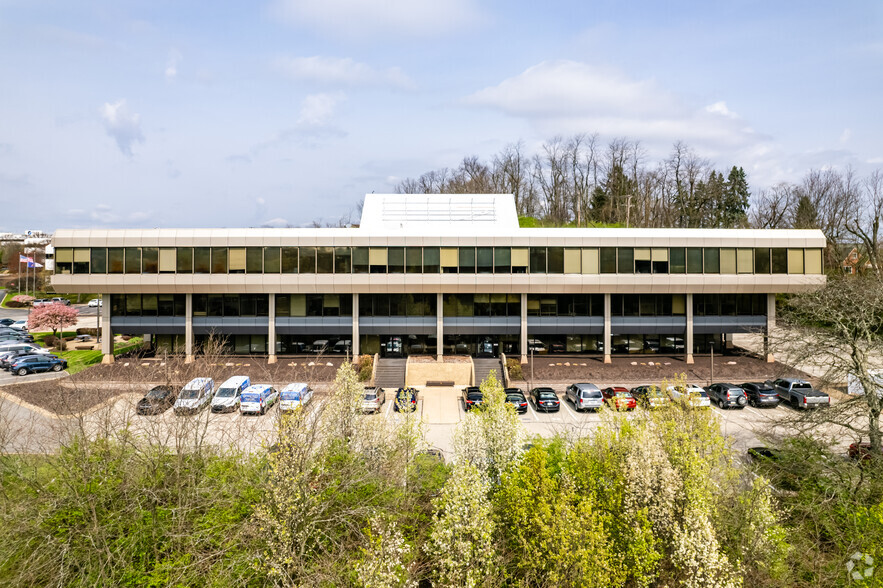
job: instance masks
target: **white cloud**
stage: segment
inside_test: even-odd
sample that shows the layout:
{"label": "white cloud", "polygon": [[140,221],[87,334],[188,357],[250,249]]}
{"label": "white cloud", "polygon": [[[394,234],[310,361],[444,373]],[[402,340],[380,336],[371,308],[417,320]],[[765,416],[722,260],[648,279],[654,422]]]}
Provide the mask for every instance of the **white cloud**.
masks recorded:
{"label": "white cloud", "polygon": [[101,113],[107,134],[112,137],[123,154],[132,157],[132,145],[137,142],[145,142],[140,125],[140,115],[136,113],[130,113],[125,99],[121,99],[115,103],[105,103],[101,109]]}
{"label": "white cloud", "polygon": [[350,58],[340,58],[320,56],[310,57],[288,57],[276,59],[276,66],[286,74],[296,79],[329,85],[348,86],[390,86],[402,89],[410,89],[414,87],[412,80],[400,69],[396,67],[379,70]]}
{"label": "white cloud", "polygon": [[169,51],[169,55],[167,61],[167,65],[165,71],[165,77],[167,81],[171,82],[177,77],[179,64],[182,59],[181,53],[174,48]]}
{"label": "white cloud", "polygon": [[465,98],[465,104],[490,108],[529,121],[542,136],[580,132],[596,132],[608,136],[624,136],[669,145],[674,141],[682,139],[710,153],[723,148],[743,147],[766,139],[755,132],[721,101],[704,108],[697,108],[651,79],[639,80],[633,79],[616,70],[572,61],[550,61],[541,63],[494,86],[485,88]]}
{"label": "white cloud", "polygon": [[308,95],[303,99],[297,124],[303,127],[320,127],[325,126],[333,115],[338,104],[344,100],[346,96],[342,93],[338,92],[336,93],[321,93]]}
{"label": "white cloud", "polygon": [[845,128],[839,138],[840,145],[841,144],[846,144],[850,139],[852,135],[852,132],[850,128]]}
{"label": "white cloud", "polygon": [[262,227],[271,228],[288,228],[292,226],[286,219],[279,217],[268,220],[269,221],[263,222]]}
{"label": "white cloud", "polygon": [[718,114],[726,117],[735,119],[739,117],[737,114],[729,110],[729,109],[724,101],[719,101],[713,104],[712,104],[705,107],[706,112],[714,114]]}
{"label": "white cloud", "polygon": [[271,9],[274,14],[291,25],[316,30],[336,36],[366,38],[385,36],[400,36],[421,37],[438,35],[461,30],[479,23],[483,18],[474,0],[385,0],[381,2],[367,2],[363,0],[276,0]]}

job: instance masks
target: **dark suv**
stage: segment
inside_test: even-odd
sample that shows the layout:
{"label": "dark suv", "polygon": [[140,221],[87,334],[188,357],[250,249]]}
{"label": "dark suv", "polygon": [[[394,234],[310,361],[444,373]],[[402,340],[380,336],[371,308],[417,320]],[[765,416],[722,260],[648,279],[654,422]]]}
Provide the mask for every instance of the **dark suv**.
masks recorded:
{"label": "dark suv", "polygon": [[745,391],[740,387],[730,383],[716,383],[709,386],[705,389],[711,400],[717,402],[721,409],[733,407],[742,409],[746,406],[747,402]]}
{"label": "dark suv", "polygon": [[51,371],[59,372],[67,368],[67,361],[53,355],[33,355],[20,357],[11,365],[10,370],[15,375],[23,376],[29,373],[33,373]]}
{"label": "dark suv", "polygon": [[771,384],[763,382],[749,382],[741,384],[741,387],[744,391],[751,406],[758,407],[766,406],[775,407],[779,404],[780,399],[777,390]]}

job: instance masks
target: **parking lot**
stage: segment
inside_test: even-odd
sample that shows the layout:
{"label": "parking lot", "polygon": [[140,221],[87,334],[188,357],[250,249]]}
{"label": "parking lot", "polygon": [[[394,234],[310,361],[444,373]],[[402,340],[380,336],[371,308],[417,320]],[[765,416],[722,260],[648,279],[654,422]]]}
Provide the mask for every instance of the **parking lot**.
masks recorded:
{"label": "parking lot", "polygon": [[[262,451],[275,442],[275,431],[280,412],[277,403],[262,416],[241,415],[238,411],[219,414],[206,410],[191,416],[176,416],[171,409],[154,416],[137,415],[134,407],[143,394],[129,393],[115,398],[82,419],[68,418],[55,419],[48,428],[45,424],[29,428],[40,433],[40,438],[31,439],[26,429],[10,443],[6,441],[7,451],[31,451],[47,447],[47,429],[58,435],[71,427],[83,427],[89,432],[129,428],[133,433],[146,435],[170,445],[201,443],[215,444],[246,451]],[[450,455],[452,450],[451,438],[454,429],[466,416],[460,388],[433,388],[420,388],[415,414],[423,423],[427,443]],[[731,439],[736,450],[741,452],[754,445],[762,444],[761,433],[771,430],[777,423],[795,415],[794,409],[781,405],[775,408],[750,408],[722,410],[716,406],[707,409],[717,416],[723,433]],[[529,401],[527,412],[519,417],[530,436],[549,437],[558,434],[573,436],[591,435],[602,421],[602,415],[595,412],[579,412],[564,398],[563,389],[556,389],[561,402],[558,412],[541,412]],[[394,390],[388,390],[385,402],[377,414],[366,414],[358,418],[397,423],[406,417],[394,410]],[[306,406],[308,422],[313,423],[320,415],[328,393],[329,384],[319,384],[312,402]],[[28,412],[17,406],[13,417],[20,422],[26,418],[52,420],[47,415]],[[10,414],[10,406],[3,406],[3,412]]]}

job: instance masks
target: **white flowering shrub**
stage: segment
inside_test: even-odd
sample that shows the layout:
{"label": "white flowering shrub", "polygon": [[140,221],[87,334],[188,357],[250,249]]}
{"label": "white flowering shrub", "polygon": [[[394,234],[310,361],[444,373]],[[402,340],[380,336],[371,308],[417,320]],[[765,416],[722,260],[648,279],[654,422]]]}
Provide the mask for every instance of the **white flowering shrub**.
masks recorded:
{"label": "white flowering shrub", "polygon": [[498,480],[500,475],[516,463],[523,453],[523,447],[527,439],[526,429],[512,406],[506,402],[502,385],[491,371],[488,377],[481,385],[483,396],[482,405],[467,412],[454,431],[453,437],[454,459],[455,463],[469,463],[477,467],[493,481]]}
{"label": "white flowering shrub", "polygon": [[453,470],[435,504],[436,510],[428,543],[427,554],[434,559],[436,585],[448,587],[469,588],[481,585],[484,579],[492,573],[496,555],[493,541],[495,532],[491,503],[488,498],[489,484],[486,477],[475,465],[468,462],[461,462],[454,466]]}
{"label": "white flowering shrub", "polygon": [[395,523],[385,518],[376,517],[371,520],[371,528],[367,535],[367,546],[362,549],[362,557],[356,564],[357,585],[363,588],[411,588],[416,586],[416,582],[412,579],[408,566],[412,560],[412,549]]}

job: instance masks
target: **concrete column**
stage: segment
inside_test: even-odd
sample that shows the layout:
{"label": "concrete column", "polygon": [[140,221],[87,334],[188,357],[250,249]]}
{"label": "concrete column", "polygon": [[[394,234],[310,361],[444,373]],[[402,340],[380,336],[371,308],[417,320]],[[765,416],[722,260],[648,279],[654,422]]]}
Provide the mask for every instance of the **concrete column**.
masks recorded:
{"label": "concrete column", "polygon": [[193,332],[193,305],[192,294],[185,294],[185,363],[193,363],[193,346],[194,341]]}
{"label": "concrete column", "polygon": [[724,345],[725,349],[729,350],[733,348],[734,347],[733,338],[733,334],[731,333],[725,333],[724,336]]}
{"label": "concrete column", "polygon": [[775,362],[775,357],[770,353],[769,339],[771,332],[775,327],[776,315],[775,294],[769,293],[767,296],[767,320],[764,335],[763,345],[764,347],[764,354],[767,362],[771,363]]}
{"label": "concrete column", "polygon": [[353,362],[360,354],[360,341],[359,322],[360,318],[359,313],[359,294],[355,293],[352,296],[352,306],[353,310],[352,325],[352,344]]}
{"label": "concrete column", "polygon": [[437,323],[436,327],[437,347],[437,361],[442,363],[443,359],[443,303],[443,295],[440,291],[437,295]]}
{"label": "concrete column", "polygon": [[685,339],[685,362],[688,364],[694,364],[694,359],[693,354],[694,350],[693,331],[693,294],[686,294],[686,326]]}
{"label": "concrete column", "polygon": [[277,362],[276,347],[276,310],[275,306],[276,299],[276,295],[272,293],[268,295],[268,364],[273,364]]}
{"label": "concrete column", "polygon": [[527,311],[527,294],[523,292],[520,296],[520,347],[519,345],[521,356],[520,363],[524,364],[527,363],[528,349]]}
{"label": "concrete column", "polygon": [[603,350],[604,354],[603,361],[606,364],[612,363],[611,355],[612,349],[611,304],[611,294],[607,293],[604,296],[604,315],[603,338]]}
{"label": "concrete column", "polygon": [[[111,322],[111,299],[110,295],[103,295],[101,304],[98,310],[101,314],[101,339],[102,363],[109,364],[114,362],[114,356],[113,352],[114,346],[114,339]],[[107,299],[108,304],[103,304],[103,299]]]}

